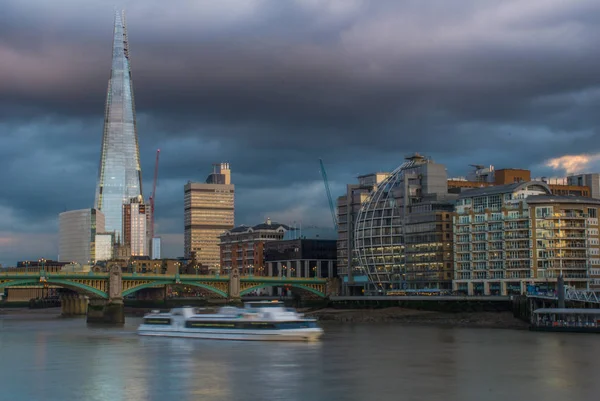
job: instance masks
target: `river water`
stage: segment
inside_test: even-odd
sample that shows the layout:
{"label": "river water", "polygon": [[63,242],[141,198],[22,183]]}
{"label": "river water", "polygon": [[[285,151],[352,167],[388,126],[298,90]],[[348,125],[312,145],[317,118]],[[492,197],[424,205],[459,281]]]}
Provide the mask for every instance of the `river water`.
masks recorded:
{"label": "river water", "polygon": [[88,327],[82,318],[64,319],[51,314],[0,314],[0,401],[33,400],[47,401],[94,400],[126,401],[149,400],[253,401],[258,400],[313,401],[354,400],[358,401],[415,400],[505,401],[520,400],[567,401],[600,399],[600,336],[583,334],[559,334],[493,329],[458,329],[393,325],[325,325],[326,334],[318,344],[214,341],[139,337],[134,332],[141,319],[129,318],[123,328]]}

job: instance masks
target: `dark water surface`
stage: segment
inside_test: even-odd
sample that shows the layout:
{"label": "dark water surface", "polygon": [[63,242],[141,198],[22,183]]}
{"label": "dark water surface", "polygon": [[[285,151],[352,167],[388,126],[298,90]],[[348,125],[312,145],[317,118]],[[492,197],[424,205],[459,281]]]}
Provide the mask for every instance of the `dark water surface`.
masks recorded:
{"label": "dark water surface", "polygon": [[0,315],[0,400],[12,401],[25,400],[69,401],[74,400],[167,400],[238,400],[335,401],[440,400],[563,401],[600,399],[600,335],[531,333],[526,331],[482,329],[456,329],[391,325],[328,325],[323,340],[317,344],[302,343],[234,342],[138,337],[134,332],[141,319],[129,318],[124,328],[87,327],[83,319],[64,319],[42,314],[18,315]]}

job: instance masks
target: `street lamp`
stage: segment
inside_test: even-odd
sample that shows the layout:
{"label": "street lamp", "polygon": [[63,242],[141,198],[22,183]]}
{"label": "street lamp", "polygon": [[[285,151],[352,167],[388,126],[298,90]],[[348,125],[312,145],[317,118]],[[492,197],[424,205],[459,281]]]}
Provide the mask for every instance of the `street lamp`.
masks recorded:
{"label": "street lamp", "polygon": [[42,276],[45,276],[44,271],[45,260],[46,259],[42,258],[37,261],[40,263],[41,263],[41,270],[40,272]]}

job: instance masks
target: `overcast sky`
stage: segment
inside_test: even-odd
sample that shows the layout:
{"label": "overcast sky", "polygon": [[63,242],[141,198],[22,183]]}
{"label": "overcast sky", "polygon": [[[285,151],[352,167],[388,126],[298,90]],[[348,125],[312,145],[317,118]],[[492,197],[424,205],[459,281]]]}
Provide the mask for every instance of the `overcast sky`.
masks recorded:
{"label": "overcast sky", "polygon": [[[126,10],[137,113],[145,197],[151,189],[155,149],[161,149],[157,205],[157,233],[163,237],[165,257],[183,254],[183,185],[189,180],[204,181],[214,162],[229,161],[236,190],[236,224],[256,224],[268,217],[282,222],[301,221],[304,226],[331,227],[331,220],[317,159],[324,158],[334,197],[359,174],[393,169],[411,152],[419,151],[446,165],[450,176],[466,175],[469,163],[533,169],[533,176],[563,177],[566,173],[600,170],[600,3],[596,0],[404,0],[136,0],[116,4]],[[114,3],[101,0],[1,0],[0,9],[0,264],[9,265],[20,259],[57,258],[58,212],[93,206],[99,160],[106,87],[110,72]]]}

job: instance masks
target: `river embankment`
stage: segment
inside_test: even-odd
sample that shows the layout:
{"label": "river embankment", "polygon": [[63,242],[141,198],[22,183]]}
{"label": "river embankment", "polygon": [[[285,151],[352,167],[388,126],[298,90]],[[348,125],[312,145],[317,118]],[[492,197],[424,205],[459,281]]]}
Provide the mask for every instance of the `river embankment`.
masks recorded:
{"label": "river embankment", "polygon": [[316,317],[319,321],[344,324],[363,323],[394,323],[412,325],[428,325],[452,327],[520,329],[528,329],[528,323],[514,317],[512,313],[507,311],[495,312],[461,312],[455,313],[415,310],[397,307],[378,309],[338,309],[328,308],[304,311],[306,317]]}
{"label": "river embankment", "polygon": [[[512,313],[507,311],[495,312],[460,312],[456,313],[427,311],[395,307],[376,309],[336,309],[332,308],[312,309],[298,309],[306,315],[304,316],[316,318],[321,322],[328,324],[349,324],[390,323],[410,325],[425,325],[449,327],[521,329],[528,329],[528,323],[514,317]],[[0,308],[0,315],[7,315],[13,318],[35,319],[39,318],[60,317],[61,308],[33,309],[18,307],[20,308]],[[140,317],[156,308],[143,308],[125,307],[125,315],[131,317]]]}

